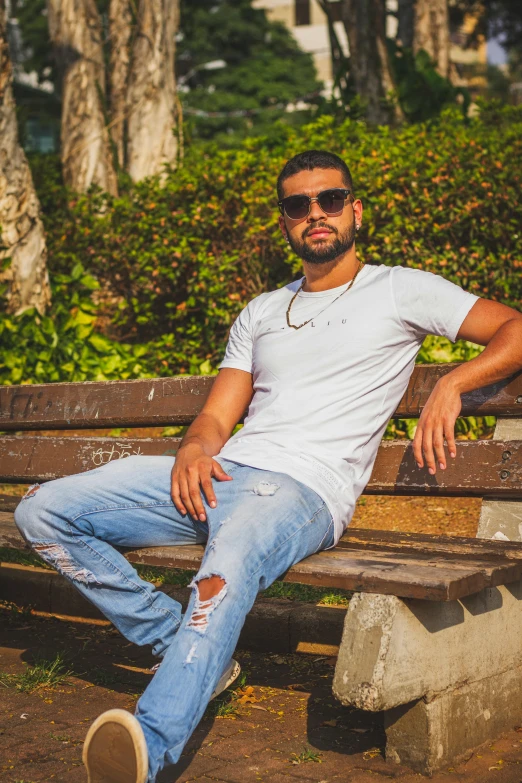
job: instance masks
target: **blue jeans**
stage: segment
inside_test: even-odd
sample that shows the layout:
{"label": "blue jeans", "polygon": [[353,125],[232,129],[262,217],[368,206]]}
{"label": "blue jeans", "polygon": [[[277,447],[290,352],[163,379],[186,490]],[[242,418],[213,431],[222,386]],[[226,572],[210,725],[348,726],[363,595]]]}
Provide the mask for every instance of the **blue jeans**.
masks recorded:
{"label": "blue jeans", "polygon": [[[217,506],[214,510],[205,503],[208,522],[197,522],[177,511],[170,497],[170,477],[174,457],[131,456],[81,474],[51,481],[27,494],[16,509],[15,520],[23,536],[45,561],[52,565],[105,614],[127,639],[139,645],[149,644],[163,662],[137,704],[136,715],[144,731],[149,753],[149,782],[154,781],[159,770],[178,761],[185,744],[201,718],[219,678],[232,657],[244,620],[258,593],[283,574],[293,564],[333,543],[333,522],[326,504],[314,491],[285,474],[262,470],[222,460],[223,467],[234,481],[222,482],[214,480]],[[208,541],[185,616],[179,603],[139,577],[134,568],[113,546],[145,547],[202,543]],[[211,576],[221,577],[224,584],[209,602],[200,602],[197,583]]]}

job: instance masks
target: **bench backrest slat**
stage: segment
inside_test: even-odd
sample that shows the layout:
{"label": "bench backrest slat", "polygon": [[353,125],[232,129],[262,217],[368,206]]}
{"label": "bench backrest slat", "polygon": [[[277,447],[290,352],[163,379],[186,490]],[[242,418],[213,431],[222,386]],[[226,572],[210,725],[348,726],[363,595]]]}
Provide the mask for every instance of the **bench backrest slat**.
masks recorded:
{"label": "bench backrest slat", "polygon": [[[201,410],[214,380],[214,376],[190,376],[184,377],[145,379],[126,381],[94,382],[12,386],[0,386],[0,430],[10,431],[182,425],[189,424]],[[522,417],[522,372],[512,378],[464,395],[462,415],[488,415]],[[458,365],[452,364],[435,365],[417,365],[414,370],[408,388],[395,413],[396,417],[418,417],[438,379]]]}
{"label": "bench backrest slat", "polygon": [[[430,476],[426,468],[420,469],[416,465],[410,442],[405,439],[381,443],[372,475],[365,491],[369,494],[384,494],[481,496],[486,495],[508,498],[522,497],[522,441],[495,441],[491,440],[460,442],[457,448],[457,458],[450,463],[446,471],[438,471],[437,476]],[[150,455],[174,455],[180,442],[178,438],[150,438],[135,439],[23,436],[7,436],[2,439],[3,446],[0,452],[0,481],[31,482],[44,481],[95,468],[112,460],[124,458],[137,454]]]}

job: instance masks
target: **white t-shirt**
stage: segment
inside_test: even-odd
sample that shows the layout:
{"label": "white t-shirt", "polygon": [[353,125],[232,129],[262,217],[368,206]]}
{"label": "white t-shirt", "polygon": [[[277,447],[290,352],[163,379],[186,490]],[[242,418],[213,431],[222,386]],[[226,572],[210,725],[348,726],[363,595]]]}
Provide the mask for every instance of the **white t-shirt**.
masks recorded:
{"label": "white t-shirt", "polygon": [[352,288],[334,302],[346,285],[321,292],[301,292],[292,305],[291,322],[297,325],[313,317],[310,323],[297,331],[286,325],[286,309],[302,280],[254,298],[242,311],[232,326],[224,359],[219,368],[235,368],[252,373],[254,393],[243,428],[230,438],[217,456],[249,466],[288,474],[313,489],[325,500],[333,516],[336,542],[353,516],[356,501],[369,480],[381,437],[406,388],[420,347],[426,334],[440,335],[454,341],[462,323],[478,297],[437,275],[412,268],[367,265],[361,270]]}

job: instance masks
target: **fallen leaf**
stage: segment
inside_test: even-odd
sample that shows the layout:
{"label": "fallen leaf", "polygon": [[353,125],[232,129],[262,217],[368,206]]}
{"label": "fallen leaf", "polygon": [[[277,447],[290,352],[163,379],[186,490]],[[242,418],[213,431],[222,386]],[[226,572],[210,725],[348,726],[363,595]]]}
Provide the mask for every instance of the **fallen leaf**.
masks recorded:
{"label": "fallen leaf", "polygon": [[252,709],[255,709],[264,711],[268,711],[267,709],[259,705],[255,704],[252,707]]}
{"label": "fallen leaf", "polygon": [[258,701],[255,697],[246,695],[243,696],[237,699],[237,702],[242,705],[249,704],[253,704]]}
{"label": "fallen leaf", "polygon": [[336,727],[337,725],[337,720],[335,719],[331,720],[329,720],[323,721],[322,726],[332,727]]}
{"label": "fallen leaf", "polygon": [[272,657],[273,664],[274,663],[280,665],[285,663],[285,661],[281,656],[277,655],[276,655]]}
{"label": "fallen leaf", "polygon": [[379,748],[373,748],[366,751],[363,755],[363,759],[365,760],[369,760],[377,757],[381,755],[381,752]]}
{"label": "fallen leaf", "polygon": [[370,731],[370,729],[360,728],[351,728],[350,731],[353,732],[362,734]]}

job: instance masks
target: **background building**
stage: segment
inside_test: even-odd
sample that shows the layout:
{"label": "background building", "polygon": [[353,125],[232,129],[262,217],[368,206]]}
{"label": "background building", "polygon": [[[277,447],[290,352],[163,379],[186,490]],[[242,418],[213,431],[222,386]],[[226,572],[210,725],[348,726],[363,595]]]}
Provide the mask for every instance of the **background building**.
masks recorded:
{"label": "background building", "polygon": [[[313,55],[318,77],[325,85],[325,91],[328,95],[332,90],[333,79],[327,18],[317,0],[253,0],[254,6],[265,10],[270,20],[283,22],[290,30],[303,49]],[[478,19],[468,15],[462,26],[451,34],[451,60],[453,65],[451,78],[456,85],[468,87],[475,94],[486,88],[487,47],[485,37],[478,36],[472,47],[467,45],[473,34]],[[349,55],[349,47],[344,25],[341,20],[341,0],[330,0],[334,18],[336,34],[345,54]],[[395,38],[397,30],[397,19],[390,13],[387,18],[387,37]],[[397,11],[397,0],[387,0],[387,7],[390,12]]]}

